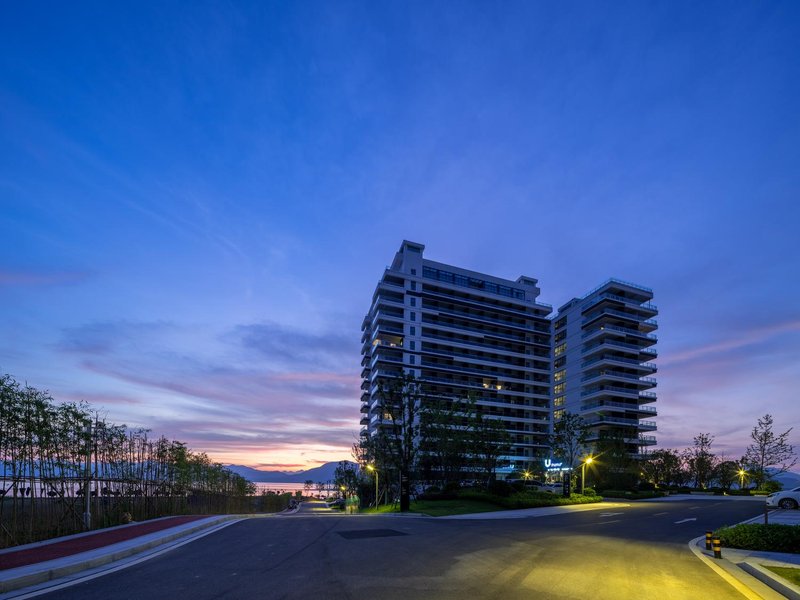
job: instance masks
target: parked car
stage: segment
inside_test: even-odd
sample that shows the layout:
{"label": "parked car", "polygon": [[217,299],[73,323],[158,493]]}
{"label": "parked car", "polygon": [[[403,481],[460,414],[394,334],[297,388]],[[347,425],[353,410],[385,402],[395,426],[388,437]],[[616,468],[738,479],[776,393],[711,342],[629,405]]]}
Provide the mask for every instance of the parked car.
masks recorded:
{"label": "parked car", "polygon": [[327,506],[330,508],[341,508],[345,506],[345,499],[343,498],[339,498],[327,502]]}
{"label": "parked car", "polygon": [[774,493],[768,495],[766,501],[767,507],[778,507],[782,509],[797,509],[800,505],[800,487],[797,487],[791,490],[787,490]]}

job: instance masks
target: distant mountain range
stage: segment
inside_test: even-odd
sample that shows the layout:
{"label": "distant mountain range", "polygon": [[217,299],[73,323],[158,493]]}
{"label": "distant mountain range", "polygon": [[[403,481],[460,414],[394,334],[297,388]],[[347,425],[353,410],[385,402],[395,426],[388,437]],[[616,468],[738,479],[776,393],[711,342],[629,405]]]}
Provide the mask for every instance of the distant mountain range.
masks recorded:
{"label": "distant mountain range", "polygon": [[[227,469],[242,476],[246,479],[253,482],[286,483],[303,483],[308,480],[315,482],[313,483],[332,481],[338,462],[330,462],[317,467],[303,471],[290,472],[278,471],[269,471],[261,470],[241,465],[225,465]],[[353,465],[357,467],[356,463],[346,461]]]}

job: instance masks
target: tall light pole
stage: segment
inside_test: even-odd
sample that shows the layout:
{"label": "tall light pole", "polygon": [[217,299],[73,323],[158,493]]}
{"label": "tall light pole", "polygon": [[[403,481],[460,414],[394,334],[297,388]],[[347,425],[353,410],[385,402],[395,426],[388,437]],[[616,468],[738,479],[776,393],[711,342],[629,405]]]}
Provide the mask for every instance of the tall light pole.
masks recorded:
{"label": "tall light pole", "polygon": [[586,457],[581,466],[582,467],[581,484],[581,495],[583,495],[585,490],[585,468],[587,464],[591,464],[593,461],[593,457],[591,456]]}
{"label": "tall light pole", "polygon": [[744,469],[739,469],[738,473],[740,480],[740,490],[743,489],[743,483],[746,472]]}
{"label": "tall light pole", "polygon": [[379,497],[378,492],[378,487],[379,483],[378,478],[378,470],[372,465],[366,465],[366,469],[374,473],[375,477],[375,501],[376,513],[378,508],[378,501]]}

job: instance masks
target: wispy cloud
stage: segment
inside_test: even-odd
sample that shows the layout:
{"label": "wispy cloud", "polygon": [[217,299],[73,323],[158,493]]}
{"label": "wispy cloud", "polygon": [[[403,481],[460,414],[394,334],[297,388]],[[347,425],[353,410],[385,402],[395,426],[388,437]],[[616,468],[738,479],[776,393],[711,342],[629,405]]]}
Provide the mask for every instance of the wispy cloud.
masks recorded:
{"label": "wispy cloud", "polygon": [[10,287],[19,286],[48,286],[71,285],[81,283],[89,279],[91,275],[88,271],[36,271],[6,270],[0,269],[0,286]]}
{"label": "wispy cloud", "polygon": [[800,332],[800,320],[791,320],[759,328],[748,330],[739,325],[736,329],[736,335],[724,340],[687,349],[668,355],[658,361],[664,366],[676,363],[680,363],[703,357],[711,356],[763,342],[773,337],[787,333]]}
{"label": "wispy cloud", "polygon": [[[325,367],[350,365],[351,361],[341,349],[350,340],[334,334],[317,335],[270,325],[241,325],[221,335],[211,331],[198,335],[186,327],[164,322],[142,323],[122,321],[90,324],[65,330],[57,347],[61,352],[76,357],[80,368],[133,389],[128,394],[136,398],[137,419],[151,418],[155,423],[140,423],[203,449],[218,458],[236,456],[247,464],[270,453],[296,454],[300,450],[308,450],[318,456],[332,448],[337,456],[348,455],[358,423],[357,401],[360,381],[354,369],[330,370]],[[125,397],[109,397],[113,413],[126,404]],[[104,392],[94,392],[90,399],[103,405]],[[189,352],[185,343],[188,334],[194,343]]]}

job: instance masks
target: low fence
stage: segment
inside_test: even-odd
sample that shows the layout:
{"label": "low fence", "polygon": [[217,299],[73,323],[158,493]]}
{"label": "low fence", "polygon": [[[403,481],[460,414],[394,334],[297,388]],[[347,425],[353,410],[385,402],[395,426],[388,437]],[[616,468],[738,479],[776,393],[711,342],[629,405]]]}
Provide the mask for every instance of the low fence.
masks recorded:
{"label": "low fence", "polygon": [[[263,504],[258,497],[226,494],[194,489],[180,491],[167,489],[159,482],[129,482],[114,480],[96,480],[90,485],[88,502],[89,516],[89,528],[96,529],[171,515],[249,513],[262,509],[258,504]],[[85,531],[87,501],[81,480],[68,480],[55,483],[40,480],[5,482],[0,503],[0,548],[38,541]],[[278,499],[269,504],[279,504]]]}

